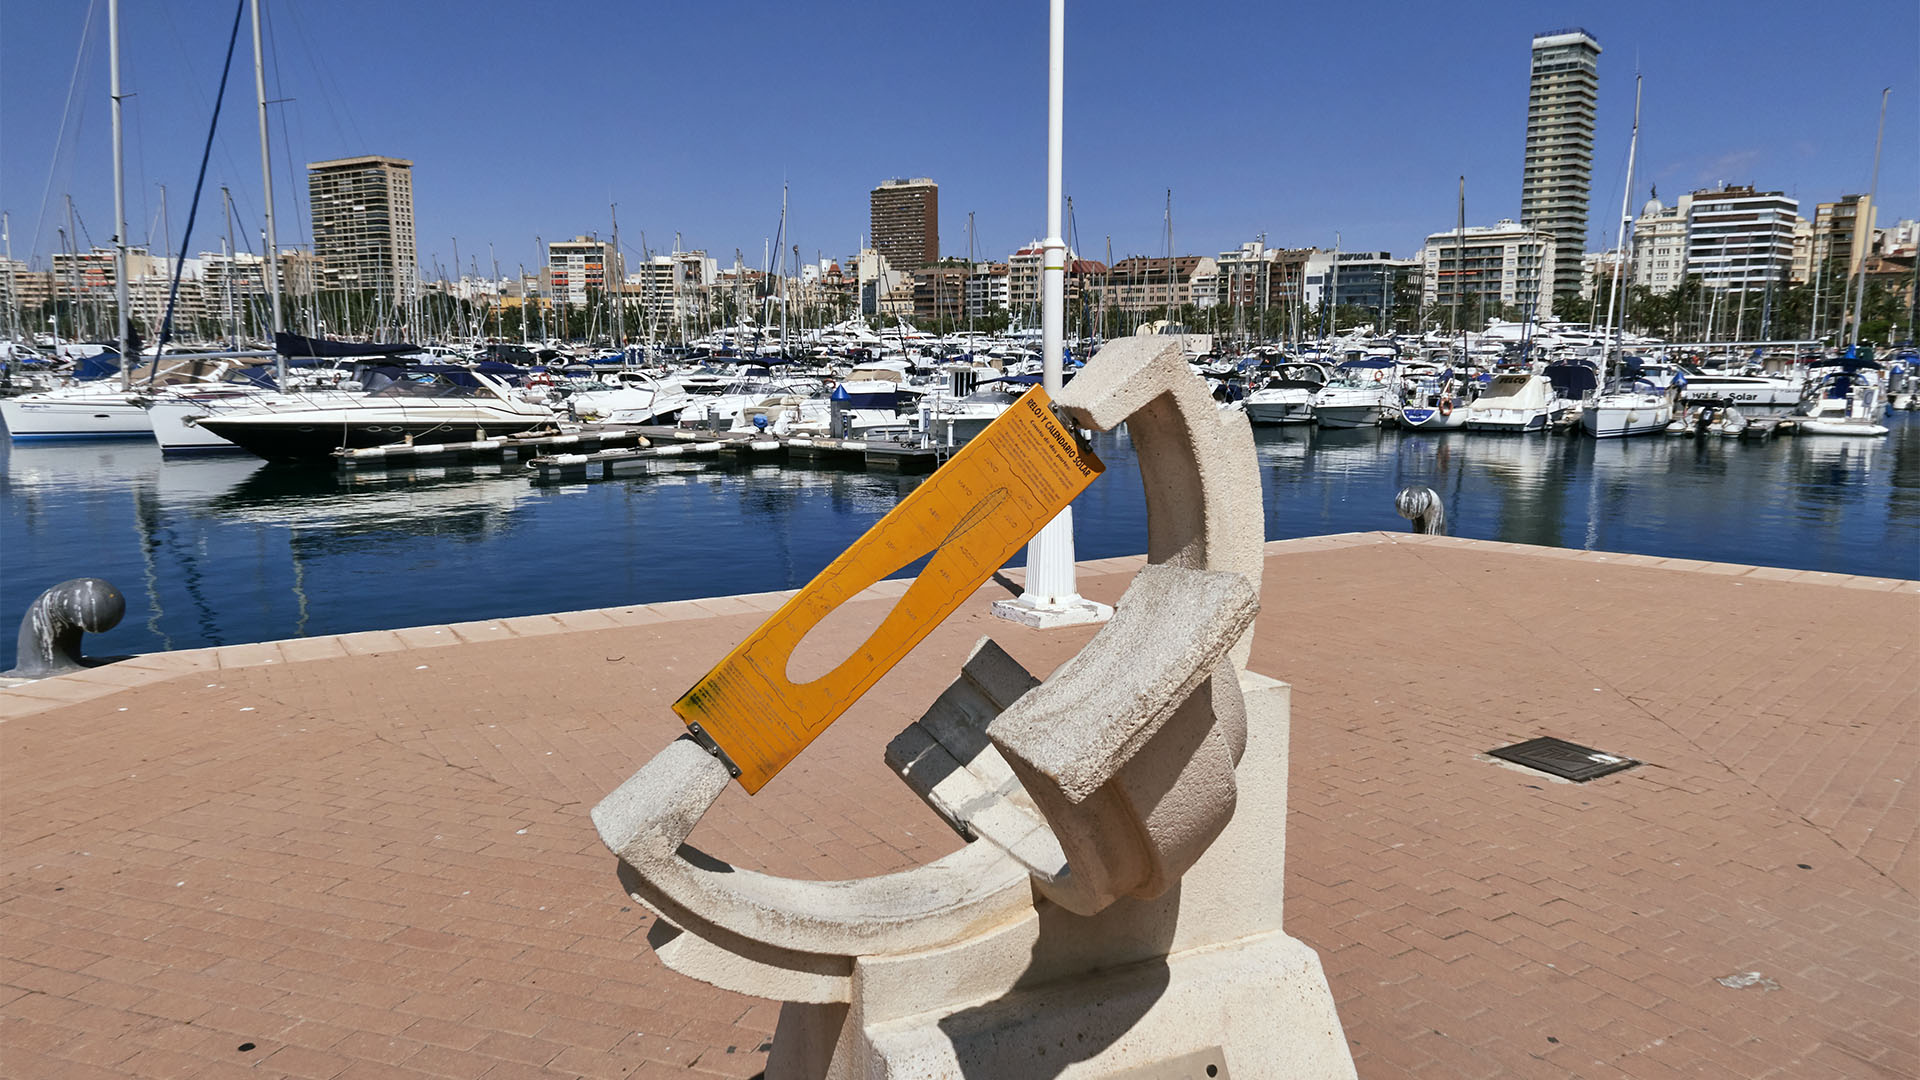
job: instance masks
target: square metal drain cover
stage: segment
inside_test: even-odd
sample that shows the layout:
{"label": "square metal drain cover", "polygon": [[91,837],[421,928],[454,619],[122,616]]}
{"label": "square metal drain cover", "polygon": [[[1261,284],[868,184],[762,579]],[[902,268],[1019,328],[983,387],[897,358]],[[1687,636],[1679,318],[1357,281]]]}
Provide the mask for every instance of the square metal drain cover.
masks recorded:
{"label": "square metal drain cover", "polygon": [[1567,742],[1559,738],[1544,737],[1488,751],[1491,756],[1499,758],[1576,782],[1584,782],[1636,766],[1642,762]]}

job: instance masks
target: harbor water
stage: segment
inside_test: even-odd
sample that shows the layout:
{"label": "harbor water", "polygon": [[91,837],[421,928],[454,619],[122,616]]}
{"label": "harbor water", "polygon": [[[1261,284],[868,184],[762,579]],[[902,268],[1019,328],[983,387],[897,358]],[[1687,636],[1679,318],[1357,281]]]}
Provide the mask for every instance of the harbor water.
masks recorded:
{"label": "harbor water", "polygon": [[[536,487],[520,471],[424,470],[402,475],[342,476],[327,467],[271,466],[249,456],[165,461],[151,442],[12,445],[0,439],[0,618],[6,643],[0,670],[14,663],[13,629],[40,590],[73,576],[103,576],[125,592],[129,610],[118,629],[89,639],[93,654],[144,652],[800,587],[924,478],[858,471],[686,463],[638,478]],[[1440,492],[1454,536],[1879,576],[1920,578],[1920,423],[1901,413],[1886,438],[1792,437],[1757,443],[1663,437],[1598,442],[1572,435],[1530,436],[1295,428],[1255,429],[1269,539],[1371,529],[1406,530],[1392,503],[1402,485],[1424,483]],[[1136,461],[1123,431],[1094,440],[1109,471],[1075,503],[1078,556],[1087,560],[1145,550],[1144,507]]]}

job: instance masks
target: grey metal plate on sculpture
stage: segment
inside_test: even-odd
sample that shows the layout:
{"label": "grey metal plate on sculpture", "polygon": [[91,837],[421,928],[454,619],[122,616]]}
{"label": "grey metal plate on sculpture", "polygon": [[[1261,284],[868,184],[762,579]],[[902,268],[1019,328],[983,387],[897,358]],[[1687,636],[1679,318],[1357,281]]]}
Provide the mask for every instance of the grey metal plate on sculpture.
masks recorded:
{"label": "grey metal plate on sculpture", "polygon": [[1222,1048],[1216,1046],[1202,1049],[1162,1061],[1111,1074],[1109,1080],[1227,1080],[1230,1076]]}

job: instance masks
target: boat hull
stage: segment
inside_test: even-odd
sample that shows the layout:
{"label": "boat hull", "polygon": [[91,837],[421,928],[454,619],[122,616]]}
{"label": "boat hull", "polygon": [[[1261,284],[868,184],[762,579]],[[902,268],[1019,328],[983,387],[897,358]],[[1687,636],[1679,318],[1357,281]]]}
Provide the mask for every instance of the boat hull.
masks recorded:
{"label": "boat hull", "polygon": [[1467,430],[1510,433],[1527,433],[1544,431],[1548,428],[1549,415],[1546,410],[1495,409],[1469,415],[1465,423]]}
{"label": "boat hull", "polygon": [[157,401],[149,405],[147,411],[152,433],[163,454],[244,453],[244,449],[196,422],[188,423],[189,418],[196,420],[212,414],[214,410],[202,402],[184,401]]}
{"label": "boat hull", "polygon": [[539,426],[545,420],[532,416],[517,424],[505,420],[448,419],[378,419],[304,423],[273,422],[265,423],[236,418],[208,417],[198,422],[213,434],[268,461],[283,462],[331,461],[336,450],[366,448],[411,441],[440,443],[474,441],[484,437],[510,435]]}
{"label": "boat hull", "polygon": [[1466,424],[1465,409],[1454,409],[1449,413],[1433,407],[1404,407],[1400,412],[1402,426],[1407,429],[1428,431],[1465,429]]}
{"label": "boat hull", "polygon": [[1314,423],[1323,428],[1334,429],[1348,429],[1377,426],[1383,408],[1378,404],[1356,404],[1352,405],[1315,405],[1313,412]]}
{"label": "boat hull", "polygon": [[1663,404],[1650,405],[1616,406],[1590,405],[1580,413],[1580,425],[1583,431],[1596,438],[1613,438],[1664,433],[1674,419],[1671,408]]}
{"label": "boat hull", "polygon": [[76,399],[42,399],[38,394],[0,400],[0,418],[4,420],[10,438],[16,441],[140,438],[152,438],[152,429],[144,409],[126,400]]}
{"label": "boat hull", "polygon": [[1794,424],[1800,434],[1839,436],[1864,437],[1877,437],[1887,435],[1890,429],[1882,425],[1855,420],[1830,420],[1800,419]]}
{"label": "boat hull", "polygon": [[1245,410],[1250,422],[1265,425],[1299,425],[1312,423],[1314,415],[1312,403],[1304,398],[1297,400],[1261,400],[1262,395],[1257,392],[1244,399]]}

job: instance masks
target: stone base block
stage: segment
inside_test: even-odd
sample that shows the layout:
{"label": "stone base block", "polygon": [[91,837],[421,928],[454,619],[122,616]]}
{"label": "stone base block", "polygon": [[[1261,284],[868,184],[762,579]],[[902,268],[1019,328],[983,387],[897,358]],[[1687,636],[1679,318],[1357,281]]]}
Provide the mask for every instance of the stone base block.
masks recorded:
{"label": "stone base block", "polygon": [[[789,1005],[781,1017],[781,1032],[766,1074],[769,1080],[792,1076],[825,1076],[842,1080],[903,1080],[908,1077],[1050,1077],[1125,1080],[1215,1075],[1230,1080],[1352,1078],[1356,1073],[1318,956],[1302,943],[1277,931],[1221,946],[1173,954],[1165,962],[1142,963],[1009,992],[989,1001],[857,1027],[863,1003],[823,1007]],[[819,1030],[848,1020],[835,1047]],[[792,1037],[809,1028],[813,1039]]]}
{"label": "stone base block", "polygon": [[1055,605],[1039,604],[1022,597],[994,602],[993,615],[1036,629],[1049,629],[1106,622],[1112,619],[1113,611],[1111,606],[1080,597]]}

